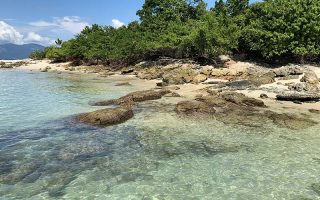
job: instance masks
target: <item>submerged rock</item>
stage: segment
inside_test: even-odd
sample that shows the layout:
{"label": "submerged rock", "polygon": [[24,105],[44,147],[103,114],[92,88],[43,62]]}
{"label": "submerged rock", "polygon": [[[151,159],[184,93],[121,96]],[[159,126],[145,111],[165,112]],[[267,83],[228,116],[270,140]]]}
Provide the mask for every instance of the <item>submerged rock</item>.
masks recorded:
{"label": "submerged rock", "polygon": [[293,114],[285,113],[278,113],[270,111],[266,111],[264,114],[270,119],[277,125],[280,127],[292,129],[304,129],[313,126],[317,124],[318,123],[308,118],[299,117],[299,116]]}
{"label": "submerged rock", "polygon": [[130,86],[132,85],[128,82],[122,82],[120,83],[114,85],[116,86]]}
{"label": "submerged rock", "polygon": [[122,123],[128,120],[134,116],[133,111],[131,108],[121,107],[117,108],[109,108],[88,113],[79,115],[77,118],[79,121],[85,123],[98,126],[107,126]]}
{"label": "submerged rock", "polygon": [[311,185],[311,189],[318,195],[320,196],[320,184],[319,183],[317,184],[313,184]]}
{"label": "submerged rock", "polygon": [[309,112],[312,113],[316,114],[320,114],[320,110],[316,109],[309,109]]}
{"label": "submerged rock", "polygon": [[192,114],[212,114],[216,112],[216,110],[212,107],[204,102],[196,101],[182,101],[176,105],[175,111],[179,114],[191,115]]}

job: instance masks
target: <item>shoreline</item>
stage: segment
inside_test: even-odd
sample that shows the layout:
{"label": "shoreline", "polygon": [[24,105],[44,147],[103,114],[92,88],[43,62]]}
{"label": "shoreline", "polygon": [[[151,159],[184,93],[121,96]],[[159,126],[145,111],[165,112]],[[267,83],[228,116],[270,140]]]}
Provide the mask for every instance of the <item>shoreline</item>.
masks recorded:
{"label": "shoreline", "polygon": [[[130,83],[130,80],[134,79],[136,84],[140,82],[149,86],[142,89],[160,89],[160,87],[156,87],[157,83],[161,82],[161,79],[152,79],[150,80],[138,78],[139,75],[130,73],[126,74],[121,74],[121,71],[112,72],[102,66],[88,66],[70,67],[70,63],[50,63],[50,60],[33,60],[27,59],[25,60],[1,60],[0,62],[12,63],[21,62],[25,62],[27,64],[12,68],[15,70],[39,72],[44,73],[46,72],[51,73],[55,73],[59,74],[64,73],[84,75],[93,75],[101,78],[112,79],[120,83],[125,84]],[[255,89],[231,90],[236,92],[241,93],[249,97],[261,100],[272,110],[284,112],[288,111],[300,113],[310,113],[309,109],[320,110],[320,102],[306,103],[299,104],[288,101],[278,101],[276,98],[277,93],[271,90],[282,90],[287,87],[286,84],[292,83],[299,84],[302,74],[299,78],[286,80],[276,79],[275,83],[264,84]],[[191,100],[200,95],[204,94],[203,90],[211,86],[210,82],[229,82],[226,79],[210,77],[206,81],[195,84],[190,83],[180,84],[171,84],[167,87],[178,87],[181,89],[173,91],[181,96],[181,99],[187,100]],[[251,63],[229,61],[230,63],[228,69],[235,71],[242,70],[248,66],[255,65]],[[320,76],[320,68],[308,65],[303,65],[303,68],[314,71],[319,78]],[[265,94],[269,97],[264,99],[260,98],[260,94]],[[266,88],[270,88],[271,91],[266,91]]]}

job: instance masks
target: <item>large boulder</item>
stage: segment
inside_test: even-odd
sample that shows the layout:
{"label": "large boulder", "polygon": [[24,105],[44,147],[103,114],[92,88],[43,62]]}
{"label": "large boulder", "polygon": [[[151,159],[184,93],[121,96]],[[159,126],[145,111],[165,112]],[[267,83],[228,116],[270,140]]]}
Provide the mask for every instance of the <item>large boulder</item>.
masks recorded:
{"label": "large boulder", "polygon": [[306,71],[302,79],[301,78],[301,82],[306,82],[304,83],[312,84],[316,85],[319,84],[319,79],[316,74],[315,72],[311,71]]}
{"label": "large boulder", "polygon": [[253,82],[257,85],[261,85],[274,83],[275,81],[275,75],[271,70],[270,72],[262,73],[257,73],[249,76],[248,79],[249,80]]}
{"label": "large boulder", "polygon": [[77,119],[81,122],[92,125],[97,126],[108,126],[117,124],[122,123],[128,120],[134,116],[132,109],[127,107],[121,107],[117,108],[109,108],[92,112],[84,114],[77,116]]}
{"label": "large boulder", "polygon": [[274,69],[273,72],[275,73],[276,77],[287,77],[291,75],[302,75],[303,73],[303,71],[300,66],[294,65],[290,65],[288,66],[284,66],[280,68]]}

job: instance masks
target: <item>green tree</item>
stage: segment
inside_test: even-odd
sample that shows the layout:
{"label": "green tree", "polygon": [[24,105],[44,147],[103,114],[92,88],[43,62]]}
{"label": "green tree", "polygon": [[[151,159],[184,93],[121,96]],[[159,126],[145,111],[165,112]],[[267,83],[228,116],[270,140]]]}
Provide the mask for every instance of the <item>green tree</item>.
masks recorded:
{"label": "green tree", "polygon": [[307,57],[312,57],[320,55],[320,42],[319,38],[320,32],[320,1],[308,0],[270,0],[265,2],[254,4],[251,8],[247,15],[247,25],[242,35],[243,42],[247,45],[249,49],[257,52],[267,58],[270,58],[274,56],[280,56],[289,55],[298,57],[302,61]]}
{"label": "green tree", "polygon": [[55,42],[55,43],[57,46],[61,46],[63,42],[62,40],[58,38]]}
{"label": "green tree", "polygon": [[230,16],[236,16],[244,13],[249,7],[249,0],[227,0],[226,3],[226,7],[227,5],[228,12]]}
{"label": "green tree", "polygon": [[215,3],[215,5],[214,9],[215,13],[219,16],[223,16],[222,17],[227,15],[227,9],[226,5],[223,0],[218,0],[218,1],[216,0]]}

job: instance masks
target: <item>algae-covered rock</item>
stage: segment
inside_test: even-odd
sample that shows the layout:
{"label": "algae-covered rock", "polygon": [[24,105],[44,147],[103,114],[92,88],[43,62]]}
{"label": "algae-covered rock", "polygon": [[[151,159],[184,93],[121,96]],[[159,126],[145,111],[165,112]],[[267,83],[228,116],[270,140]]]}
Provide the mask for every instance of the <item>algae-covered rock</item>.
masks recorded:
{"label": "algae-covered rock", "polygon": [[88,113],[82,114],[77,117],[77,119],[81,122],[97,126],[107,126],[122,123],[128,120],[134,116],[133,112],[131,108],[124,107],[120,107],[118,108],[109,108]]}
{"label": "algae-covered rock", "polygon": [[292,129],[304,129],[313,126],[317,124],[318,123],[306,117],[301,117],[293,114],[285,113],[278,113],[270,111],[267,111],[263,114],[265,115],[274,122],[274,123],[280,127]]}
{"label": "algae-covered rock", "polygon": [[133,92],[118,99],[108,100],[98,101],[91,104],[94,106],[103,106],[116,105],[120,105],[127,104],[145,101],[150,100],[155,100],[160,99],[165,95],[171,92],[172,91],[168,90],[162,89],[164,90],[150,90]]}
{"label": "algae-covered rock", "polygon": [[176,105],[175,111],[179,114],[191,115],[192,114],[212,114],[216,112],[214,108],[207,104],[203,102],[197,101],[182,101]]}

